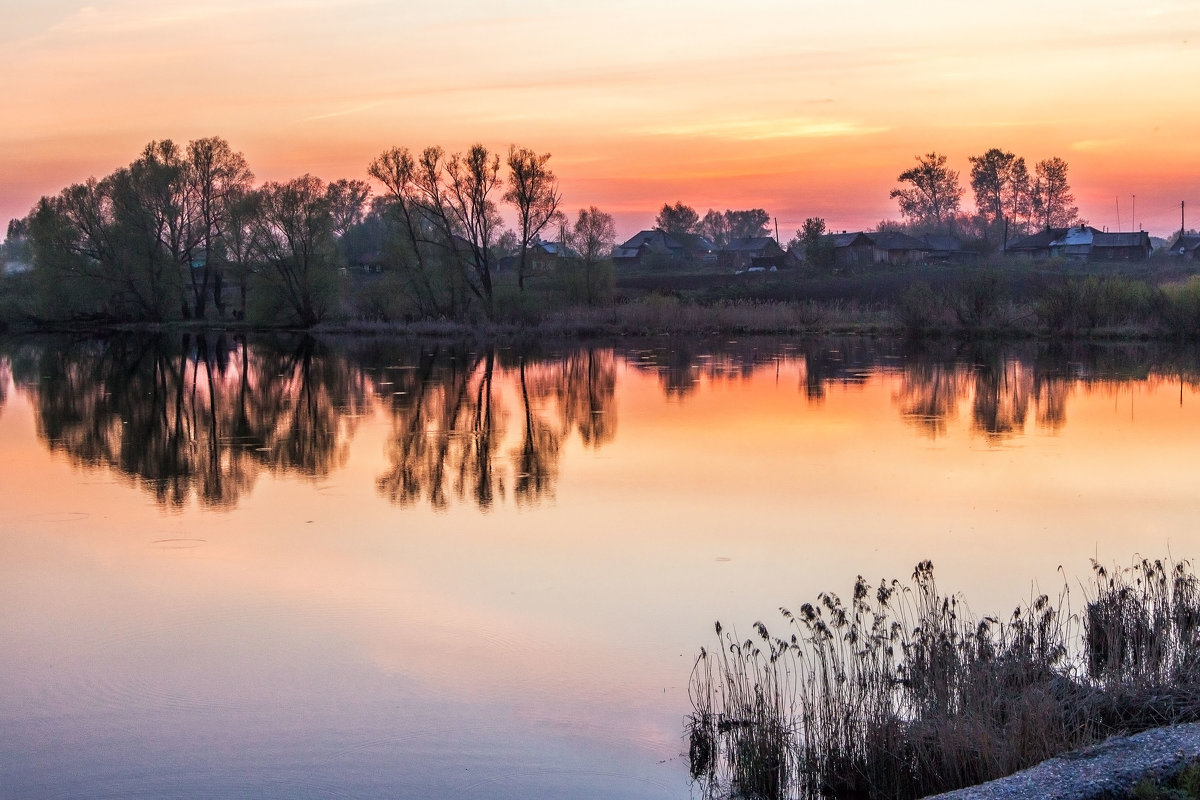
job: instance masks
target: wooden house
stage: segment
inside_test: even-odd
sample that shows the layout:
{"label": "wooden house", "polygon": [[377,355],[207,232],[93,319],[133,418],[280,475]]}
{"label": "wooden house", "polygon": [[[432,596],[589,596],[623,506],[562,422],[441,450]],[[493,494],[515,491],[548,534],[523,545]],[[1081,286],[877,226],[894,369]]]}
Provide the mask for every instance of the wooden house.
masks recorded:
{"label": "wooden house", "polygon": [[731,239],[717,254],[719,263],[723,267],[735,270],[743,270],[756,267],[765,269],[786,267],[788,262],[785,252],[771,236],[761,236]]}

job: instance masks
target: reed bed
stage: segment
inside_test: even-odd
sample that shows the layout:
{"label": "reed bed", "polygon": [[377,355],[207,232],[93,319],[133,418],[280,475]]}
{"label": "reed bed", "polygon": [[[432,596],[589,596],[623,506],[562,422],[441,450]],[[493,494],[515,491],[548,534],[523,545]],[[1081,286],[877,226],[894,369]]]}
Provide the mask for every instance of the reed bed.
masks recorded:
{"label": "reed bed", "polygon": [[1190,562],[1139,561],[1130,568],[1109,570],[1094,562],[1090,583],[1082,585],[1083,612],[1072,613],[1067,584],[1056,598],[1040,594],[1005,617],[973,617],[959,596],[939,592],[930,561],[917,565],[909,583],[892,580],[872,586],[859,576],[848,603],[829,592],[793,612],[781,608],[784,635],[773,635],[761,621],[744,641],[717,625],[718,647],[697,657],[689,688],[693,711],[686,724],[692,774],[710,798],[916,798],[1001,777],[1061,753],[1114,735],[1200,718],[1200,587]]}

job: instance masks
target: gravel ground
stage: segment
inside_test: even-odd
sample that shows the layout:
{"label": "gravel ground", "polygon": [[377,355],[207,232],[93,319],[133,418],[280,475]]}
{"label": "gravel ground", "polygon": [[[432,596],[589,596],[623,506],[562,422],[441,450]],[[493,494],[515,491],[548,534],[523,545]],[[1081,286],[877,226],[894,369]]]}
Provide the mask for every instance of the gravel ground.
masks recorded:
{"label": "gravel ground", "polygon": [[1200,757],[1200,722],[1154,729],[1131,736],[1110,739],[1102,743],[1053,758],[1022,772],[984,784],[933,796],[941,800],[1098,800],[1125,796],[1144,778],[1154,776],[1164,779],[1172,777],[1188,763]]}

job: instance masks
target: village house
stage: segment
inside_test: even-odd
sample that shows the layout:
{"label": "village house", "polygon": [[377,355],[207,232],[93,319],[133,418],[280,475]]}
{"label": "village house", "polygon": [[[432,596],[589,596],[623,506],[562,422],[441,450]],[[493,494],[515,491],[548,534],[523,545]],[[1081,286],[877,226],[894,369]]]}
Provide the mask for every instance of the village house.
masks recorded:
{"label": "village house", "polygon": [[1067,228],[1050,229],[1012,241],[1006,248],[1008,254],[1037,258],[1055,257],[1083,261],[1142,261],[1149,257],[1152,249],[1148,233],[1143,231],[1114,233],[1102,231],[1090,226],[1083,225]]}
{"label": "village house", "polygon": [[718,260],[721,266],[734,270],[784,268],[790,263],[787,255],[773,237],[767,236],[732,238],[718,253]]}
{"label": "village house", "polygon": [[904,266],[928,262],[929,249],[926,243],[906,234],[899,232],[877,232],[866,234],[874,243],[873,259],[875,264],[894,266]]}
{"label": "village house", "polygon": [[1187,260],[1200,260],[1200,234],[1181,234],[1177,236],[1175,241],[1167,248],[1168,254],[1176,258],[1181,258]]}
{"label": "village house", "polygon": [[690,262],[712,264],[718,261],[718,248],[705,237],[698,234],[670,234],[657,229],[642,231],[613,250],[612,257],[615,266],[630,268],[676,265]]}
{"label": "village house", "polygon": [[874,241],[864,232],[844,232],[839,233],[825,234],[822,238],[822,243],[832,247],[834,255],[834,265],[839,268],[864,267],[872,265],[874,261]]}

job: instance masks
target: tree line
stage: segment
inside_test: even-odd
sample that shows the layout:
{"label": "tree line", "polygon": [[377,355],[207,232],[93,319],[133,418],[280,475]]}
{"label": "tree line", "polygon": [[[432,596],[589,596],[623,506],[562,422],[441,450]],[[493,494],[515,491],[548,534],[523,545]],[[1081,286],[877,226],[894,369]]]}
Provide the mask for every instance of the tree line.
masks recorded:
{"label": "tree line", "polygon": [[969,183],[974,195],[975,214],[965,213],[961,207],[964,191],[957,171],[947,167],[947,156],[934,152],[916,156],[917,165],[900,173],[897,179],[900,184],[889,196],[897,201],[902,219],[912,229],[928,233],[961,233],[993,245],[1004,242],[1013,236],[1053,228],[1062,228],[1082,223],[1067,176],[1069,164],[1057,156],[1037,162],[1031,175],[1022,156],[993,147],[981,155],[968,157],[971,167]]}
{"label": "tree line", "polygon": [[[366,165],[377,191],[363,179],[340,179],[328,183],[312,175],[257,184],[244,156],[218,136],[178,145],[169,140],[150,142],[133,162],[100,179],[91,178],[40,200],[27,218],[10,222],[5,249],[33,263],[33,300],[25,312],[39,318],[108,321],[232,320],[309,326],[333,315],[390,321],[429,319],[474,320],[544,310],[547,303],[601,305],[613,296],[614,217],[592,205],[568,219],[549,154],[514,145],[503,155],[478,144],[455,154],[433,145],[420,151],[390,147]],[[915,166],[901,172],[890,195],[897,202],[902,222],[881,221],[879,230],[897,229],[918,235],[954,234],[970,248],[993,252],[1015,235],[1079,223],[1065,160],[1054,157],[1037,162],[1030,172],[1023,157],[994,147],[970,159],[974,210],[963,210],[964,187],[945,156],[934,151],[917,157]],[[769,236],[770,215],[762,208],[705,212],[680,202],[663,204],[654,227],[673,236],[700,235],[720,249],[735,240]],[[807,218],[788,248],[811,267],[830,266],[834,256],[823,218]],[[375,273],[371,281],[348,281],[343,273],[352,266]],[[505,207],[514,225],[506,229],[500,212]]]}
{"label": "tree line", "polygon": [[[585,302],[599,302],[611,288],[611,272],[603,267],[616,235],[612,216],[594,207],[580,210],[572,225],[561,209],[561,193],[547,155],[513,145],[504,159],[479,143],[458,154],[433,146],[415,154],[404,148],[390,148],[371,162],[367,171],[383,188],[375,198],[367,181],[348,178],[327,182],[308,174],[283,182],[268,181],[258,186],[244,156],[219,137],[197,139],[182,147],[169,140],[150,142],[132,163],[100,179],[91,178],[40,200],[27,218],[10,225],[9,235],[28,242],[39,306],[32,312],[45,318],[145,321],[233,319],[313,325],[338,309],[345,296],[342,268],[369,263],[390,277],[383,290],[399,297],[387,306],[394,316],[466,318],[495,314],[496,272],[503,258],[513,260],[518,294],[535,270],[533,248],[545,236],[556,237]],[[517,224],[505,231],[500,212],[502,202],[510,207]]]}

